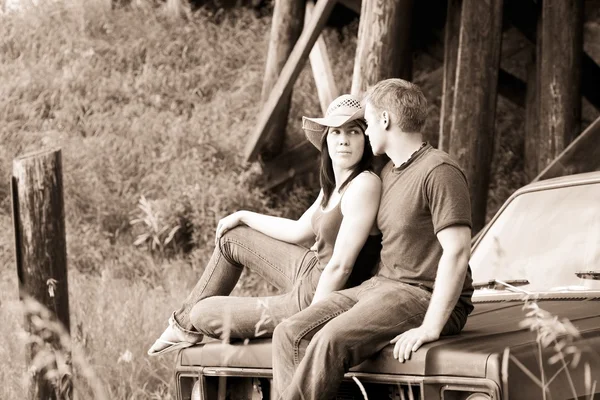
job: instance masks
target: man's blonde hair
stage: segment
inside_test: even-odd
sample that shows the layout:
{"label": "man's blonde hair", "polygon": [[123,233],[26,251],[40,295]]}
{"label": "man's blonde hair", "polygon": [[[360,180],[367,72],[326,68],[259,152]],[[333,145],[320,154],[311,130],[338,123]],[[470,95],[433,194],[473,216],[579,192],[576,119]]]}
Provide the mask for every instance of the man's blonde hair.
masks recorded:
{"label": "man's blonde hair", "polygon": [[421,89],[416,85],[403,79],[395,78],[391,78],[379,82],[370,88],[365,97],[365,101],[367,102],[379,112],[386,111],[391,114],[398,127],[406,132],[421,132],[426,120],[427,114],[427,101]]}

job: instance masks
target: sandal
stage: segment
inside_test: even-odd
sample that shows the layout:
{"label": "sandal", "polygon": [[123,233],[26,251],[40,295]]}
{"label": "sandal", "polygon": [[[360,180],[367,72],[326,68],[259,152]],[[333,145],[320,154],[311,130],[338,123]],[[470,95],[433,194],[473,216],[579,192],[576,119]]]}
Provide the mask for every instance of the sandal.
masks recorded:
{"label": "sandal", "polygon": [[150,356],[155,356],[167,353],[189,347],[203,340],[203,334],[195,334],[184,331],[177,325],[173,316],[169,317],[169,325],[157,340],[156,340],[147,353]]}

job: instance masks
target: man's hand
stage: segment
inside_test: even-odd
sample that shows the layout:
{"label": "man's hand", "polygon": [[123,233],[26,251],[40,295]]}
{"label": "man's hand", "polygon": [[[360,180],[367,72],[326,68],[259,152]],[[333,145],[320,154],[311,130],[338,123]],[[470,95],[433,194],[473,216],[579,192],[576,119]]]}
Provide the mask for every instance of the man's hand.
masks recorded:
{"label": "man's hand", "polygon": [[391,343],[395,343],[393,354],[394,358],[399,360],[401,362],[410,359],[412,352],[416,352],[423,344],[439,339],[440,333],[422,326],[411,329],[397,336],[389,342]]}

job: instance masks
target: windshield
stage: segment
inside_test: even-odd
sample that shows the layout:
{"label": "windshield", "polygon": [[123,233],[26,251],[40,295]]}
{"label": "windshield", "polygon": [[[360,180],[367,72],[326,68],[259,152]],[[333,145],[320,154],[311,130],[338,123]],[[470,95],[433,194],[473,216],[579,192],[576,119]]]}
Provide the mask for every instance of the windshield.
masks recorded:
{"label": "windshield", "polygon": [[600,183],[594,183],[525,193],[514,198],[499,216],[474,249],[470,261],[474,282],[481,282],[493,279],[507,280],[526,279],[531,283],[522,287],[528,291],[543,291],[574,286],[584,286],[588,288],[598,288],[600,281],[589,281],[577,277],[574,272],[600,270]]}

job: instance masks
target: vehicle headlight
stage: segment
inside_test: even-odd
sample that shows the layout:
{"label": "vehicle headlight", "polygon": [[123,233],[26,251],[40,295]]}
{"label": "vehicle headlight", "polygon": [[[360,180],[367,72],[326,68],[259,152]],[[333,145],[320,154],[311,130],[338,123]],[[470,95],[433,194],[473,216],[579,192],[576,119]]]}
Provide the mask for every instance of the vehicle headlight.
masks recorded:
{"label": "vehicle headlight", "polygon": [[200,380],[198,375],[188,374],[190,373],[185,373],[177,376],[177,393],[176,400],[201,400],[201,387]]}
{"label": "vehicle headlight", "polygon": [[196,380],[192,388],[190,400],[201,400],[201,395],[200,380]]}
{"label": "vehicle headlight", "polygon": [[490,400],[493,398],[489,393],[479,392],[472,389],[454,389],[442,388],[441,395],[442,400]]}
{"label": "vehicle headlight", "polygon": [[483,393],[473,393],[466,398],[466,400],[489,400],[491,399],[490,395]]}

